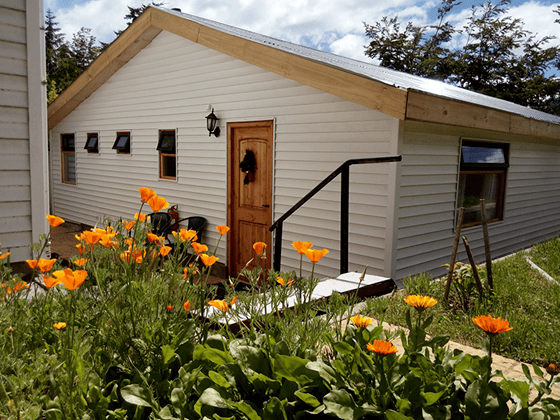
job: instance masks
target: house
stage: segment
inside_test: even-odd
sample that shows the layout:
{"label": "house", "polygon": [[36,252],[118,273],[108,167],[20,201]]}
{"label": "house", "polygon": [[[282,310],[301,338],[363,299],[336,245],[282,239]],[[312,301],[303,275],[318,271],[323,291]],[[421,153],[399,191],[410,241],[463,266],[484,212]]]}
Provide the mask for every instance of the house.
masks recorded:
{"label": "house", "polygon": [[[444,84],[308,48],[164,8],[150,6],[48,109],[51,149],[53,212],[63,218],[92,225],[102,216],[114,218],[134,214],[140,207],[138,186],[150,187],[178,208],[181,216],[202,215],[210,222],[203,239],[211,248],[220,235],[212,226],[226,223],[233,229],[219,245],[218,255],[233,273],[254,257],[252,242],[265,241],[272,249],[272,235],[267,228],[336,168],[348,159],[402,155],[402,162],[353,166],[350,175],[349,269],[361,272],[367,264],[369,273],[399,279],[425,271],[443,273],[442,265],[450,261],[458,205],[468,206],[465,232],[477,260],[483,260],[484,250],[475,202],[482,196],[488,202],[492,256],[497,257],[559,234],[560,225],[560,118]],[[291,246],[292,240],[310,241],[317,247],[331,250],[315,268],[318,275],[336,275],[339,261],[340,182],[338,178],[284,222],[282,241],[282,270],[299,269],[300,257]],[[218,118],[219,137],[206,131],[206,117],[213,112]]]}
{"label": "house", "polygon": [[32,257],[29,245],[39,239],[39,235],[47,233],[48,185],[47,116],[45,80],[44,19],[42,1],[32,0],[0,0],[0,242],[3,253],[10,251],[11,262],[21,262]]}

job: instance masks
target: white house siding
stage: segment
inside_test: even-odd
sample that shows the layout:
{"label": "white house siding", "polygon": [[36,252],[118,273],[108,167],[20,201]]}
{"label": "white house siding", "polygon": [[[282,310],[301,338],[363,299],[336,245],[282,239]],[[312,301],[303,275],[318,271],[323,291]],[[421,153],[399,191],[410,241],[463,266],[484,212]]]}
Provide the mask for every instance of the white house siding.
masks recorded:
{"label": "white house siding", "polygon": [[[560,231],[560,215],[557,210],[560,204],[560,147],[551,140],[494,133],[480,130],[470,130],[416,123],[406,123],[402,147],[403,158],[399,192],[399,204],[396,279],[424,272],[440,275],[445,271],[439,266],[449,263],[454,240],[453,226],[459,166],[460,138],[464,138],[508,142],[510,146],[509,166],[507,175],[504,220],[489,224],[490,245],[492,257],[497,258],[557,235]],[[480,226],[461,230],[469,240],[476,262],[483,262],[485,257],[482,230]],[[463,247],[460,243],[458,260],[468,261]]]}
{"label": "white house siding", "polygon": [[[31,257],[29,244],[46,230],[46,141],[46,101],[43,87],[41,83],[44,77],[43,32],[39,29],[43,22],[42,2],[27,0],[0,0],[0,211],[0,241],[3,253],[10,249],[12,262],[18,262]],[[32,187],[32,180],[38,184]]]}
{"label": "white house siding", "polygon": [[[178,204],[180,216],[203,215],[210,221],[203,241],[211,247],[219,237],[214,225],[226,223],[227,214],[227,143],[226,126],[227,122],[270,120],[275,121],[274,219],[278,218],[327,175],[347,159],[387,155],[391,150],[390,142],[397,129],[392,118],[266,71],[164,31],[51,131],[54,208],[56,214],[73,221],[94,224],[101,215],[129,217],[140,208],[138,186],[150,187],[173,204]],[[351,268],[361,269],[368,263],[377,274],[385,270],[385,239],[387,235],[387,213],[389,188],[389,163],[365,168],[352,169],[350,247]],[[311,241],[316,247],[331,249],[315,270],[319,274],[336,274],[339,263],[339,183],[334,183],[285,222],[282,268],[287,270],[299,267],[299,257],[290,245],[293,240]],[[158,129],[177,129],[177,181],[158,180],[158,155],[156,149]],[[76,132],[77,185],[61,184],[59,134]],[[131,156],[118,155],[111,149],[117,131],[131,131]],[[219,138],[207,136],[205,117],[208,113],[208,105],[214,107],[222,133]],[[87,132],[99,132],[100,155],[87,154],[83,149]],[[226,242],[222,240],[218,254],[224,263]]]}

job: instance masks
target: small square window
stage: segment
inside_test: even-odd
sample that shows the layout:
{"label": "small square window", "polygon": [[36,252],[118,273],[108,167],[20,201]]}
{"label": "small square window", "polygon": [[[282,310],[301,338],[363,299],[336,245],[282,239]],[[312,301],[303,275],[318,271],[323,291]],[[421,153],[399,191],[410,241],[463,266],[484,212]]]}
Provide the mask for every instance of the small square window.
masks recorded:
{"label": "small square window", "polygon": [[112,149],[116,149],[118,154],[130,154],[130,133],[128,132],[120,132],[122,133],[117,133],[117,136],[112,148]]}
{"label": "small square window", "polygon": [[159,152],[159,168],[160,166],[159,175],[161,179],[176,179],[176,137],[175,130],[160,130],[158,144],[156,148]]}
{"label": "small square window", "polygon": [[88,133],[87,136],[87,140],[84,149],[85,149],[90,153],[99,153],[98,146],[98,134],[96,133]]}
{"label": "small square window", "polygon": [[473,226],[481,224],[482,219],[480,202],[481,198],[485,200],[486,217],[489,222],[503,220],[505,193],[506,174],[508,166],[508,154],[509,148],[507,144],[471,141],[464,140],[461,147],[461,160],[457,200],[457,208],[465,207],[465,211],[462,224],[463,227]]}

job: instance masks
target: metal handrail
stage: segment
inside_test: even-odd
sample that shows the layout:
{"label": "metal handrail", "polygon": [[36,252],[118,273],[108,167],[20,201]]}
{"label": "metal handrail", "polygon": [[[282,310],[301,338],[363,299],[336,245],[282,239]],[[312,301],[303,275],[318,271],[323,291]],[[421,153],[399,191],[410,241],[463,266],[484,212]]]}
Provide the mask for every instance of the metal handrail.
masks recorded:
{"label": "metal handrail", "polygon": [[373,158],[353,159],[348,160],[342,164],[293,206],[275,222],[269,227],[269,231],[276,231],[275,239],[273,267],[275,271],[280,271],[281,261],[281,250],[283,222],[341,173],[341,217],[340,240],[341,244],[340,265],[340,274],[344,273],[348,271],[348,237],[349,215],[349,169],[351,165],[393,162],[398,162],[402,160],[402,155],[394,156]]}

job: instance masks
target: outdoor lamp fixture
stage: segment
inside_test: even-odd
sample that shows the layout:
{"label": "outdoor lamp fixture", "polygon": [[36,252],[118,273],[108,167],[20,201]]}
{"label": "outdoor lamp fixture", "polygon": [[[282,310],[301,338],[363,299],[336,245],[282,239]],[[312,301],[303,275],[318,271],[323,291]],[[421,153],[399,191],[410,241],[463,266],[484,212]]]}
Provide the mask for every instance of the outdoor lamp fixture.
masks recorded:
{"label": "outdoor lamp fixture", "polygon": [[212,107],[212,111],[208,116],[204,117],[207,119],[207,129],[209,132],[209,136],[210,138],[213,133],[215,137],[219,137],[220,131],[219,127],[216,127],[218,119],[216,115],[214,114],[214,110]]}

